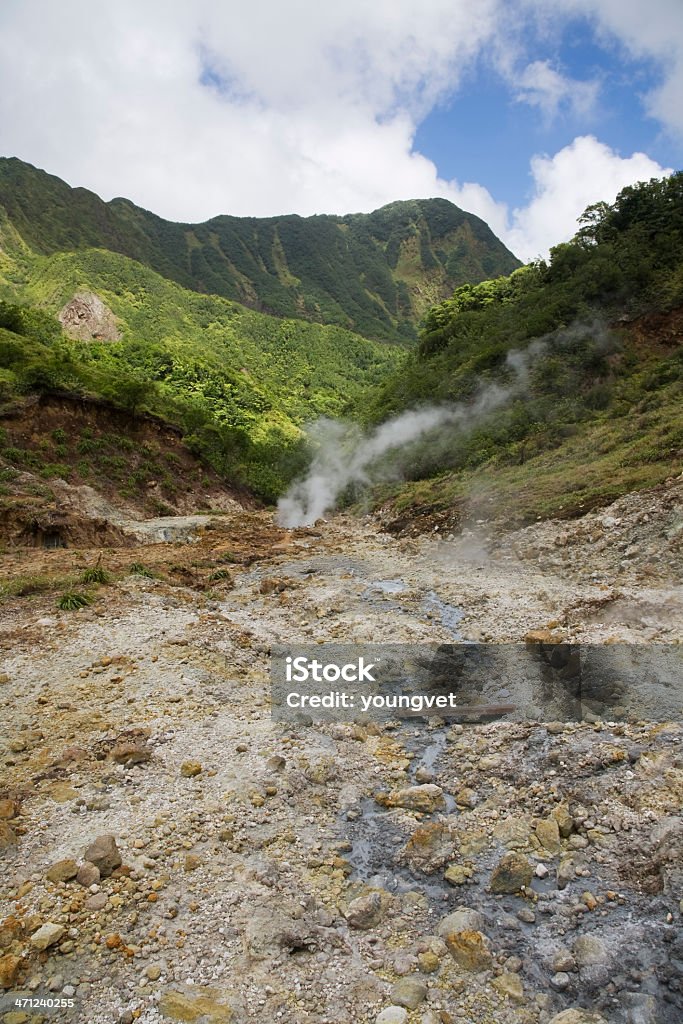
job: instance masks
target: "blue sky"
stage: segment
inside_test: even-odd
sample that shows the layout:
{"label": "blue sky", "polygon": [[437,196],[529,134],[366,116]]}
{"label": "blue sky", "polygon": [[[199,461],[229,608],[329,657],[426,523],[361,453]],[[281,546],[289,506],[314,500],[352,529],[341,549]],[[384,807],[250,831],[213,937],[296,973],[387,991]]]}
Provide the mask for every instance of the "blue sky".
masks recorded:
{"label": "blue sky", "polygon": [[581,18],[570,24],[557,45],[544,45],[542,39],[529,51],[533,61],[549,60],[570,80],[600,83],[592,107],[580,112],[565,104],[551,114],[518,98],[507,81],[483,58],[478,61],[456,94],[438,103],[417,128],[413,147],[434,161],[442,178],[479,182],[497,198],[517,208],[529,200],[533,190],[528,154],[540,152],[554,153],[566,146],[578,135],[593,134],[621,156],[641,150],[663,166],[683,167],[683,140],[647,113],[642,98],[659,86],[663,74],[656,60],[631,60],[622,48],[606,40],[601,46],[588,20]]}
{"label": "blue sky", "polygon": [[16,155],[107,198],[123,195],[163,216],[178,220],[202,220],[221,213],[258,216],[369,211],[393,200],[441,196],[482,217],[517,255],[531,260],[574,233],[577,217],[592,201],[611,200],[626,185],[683,167],[683,0],[469,0],[344,0],[344,4],[309,0],[123,0],[114,6],[75,0],[5,0],[0,6],[0,155]]}

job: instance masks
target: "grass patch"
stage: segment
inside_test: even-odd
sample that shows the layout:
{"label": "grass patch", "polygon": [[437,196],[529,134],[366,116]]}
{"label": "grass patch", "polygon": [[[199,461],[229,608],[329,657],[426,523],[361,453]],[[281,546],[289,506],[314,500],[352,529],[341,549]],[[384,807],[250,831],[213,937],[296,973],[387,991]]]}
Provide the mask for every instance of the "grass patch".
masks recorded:
{"label": "grass patch", "polygon": [[209,581],[218,581],[220,580],[231,579],[231,572],[226,569],[218,569],[211,573],[209,577]]}
{"label": "grass patch", "polygon": [[71,611],[78,610],[91,604],[91,598],[87,595],[81,592],[71,591],[67,591],[60,596],[57,601],[57,607],[63,611]]}
{"label": "grass patch", "polygon": [[150,579],[154,579],[154,573],[141,562],[135,562],[130,565],[129,570],[129,575],[135,575]]}
{"label": "grass patch", "polygon": [[107,584],[111,582],[112,578],[110,574],[100,565],[85,569],[81,575],[80,579],[83,584]]}

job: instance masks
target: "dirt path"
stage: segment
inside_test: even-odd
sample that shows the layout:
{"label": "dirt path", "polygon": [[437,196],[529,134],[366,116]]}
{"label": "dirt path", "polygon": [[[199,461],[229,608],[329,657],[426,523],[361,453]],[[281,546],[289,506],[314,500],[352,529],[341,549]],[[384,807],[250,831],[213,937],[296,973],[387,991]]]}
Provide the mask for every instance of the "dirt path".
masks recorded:
{"label": "dirt path", "polygon": [[[367,1022],[545,1022],[569,1007],[586,1007],[601,1017],[566,1017],[568,1024],[605,1020],[621,1024],[673,1024],[681,1015],[681,801],[680,725],[523,723],[389,728],[345,725],[291,729],[270,720],[268,649],[275,642],[522,640],[531,629],[578,641],[680,642],[683,631],[682,595],[671,557],[656,559],[676,542],[677,507],[666,491],[644,525],[642,505],[623,514],[618,529],[635,531],[639,550],[624,560],[623,538],[601,548],[575,534],[587,524],[541,526],[489,543],[473,533],[460,542],[389,538],[372,521],[344,518],[287,535],[261,513],[202,534],[198,542],[107,553],[107,565],[121,576],[80,613],[56,612],[53,594],[18,600],[3,611],[0,689],[6,711],[0,781],[2,881],[0,967],[6,1024],[39,1019],[86,1022],[257,1021],[309,1024]],[[56,551],[7,555],[8,575],[68,572],[95,559],[95,552]],[[101,857],[102,877],[72,874],[95,838],[113,835],[121,857]],[[135,557],[164,578],[120,574]],[[45,950],[38,931],[46,922],[58,926]],[[675,530],[650,551],[651,532]],[[38,1001],[66,999],[73,1007],[48,1007]],[[373,797],[392,793],[393,810]]]}

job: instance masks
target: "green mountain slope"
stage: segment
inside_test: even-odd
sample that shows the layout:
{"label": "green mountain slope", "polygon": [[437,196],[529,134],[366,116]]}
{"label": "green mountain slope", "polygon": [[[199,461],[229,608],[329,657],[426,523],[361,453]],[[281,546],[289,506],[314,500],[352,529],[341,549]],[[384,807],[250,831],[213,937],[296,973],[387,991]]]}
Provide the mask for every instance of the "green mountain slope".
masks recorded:
{"label": "green mountain slope", "polygon": [[464,426],[445,431],[418,450],[407,469],[414,482],[395,491],[393,502],[400,519],[438,511],[455,523],[466,508],[475,516],[528,519],[548,515],[574,515],[635,488],[649,486],[682,471],[683,459],[683,172],[622,190],[612,206],[602,203],[587,209],[575,239],[552,249],[550,260],[518,270],[509,277],[459,289],[427,315],[418,346],[362,411],[375,423],[420,405],[460,402],[467,411]]}
{"label": "green mountain slope", "polygon": [[[36,392],[77,392],[102,397],[134,412],[148,410],[179,426],[188,441],[226,480],[247,486],[266,497],[275,497],[303,459],[301,423],[322,414],[337,415],[363,392],[382,381],[401,355],[397,346],[367,340],[339,327],[266,316],[223,298],[191,292],[125,256],[103,250],[87,250],[42,256],[29,249],[6,219],[0,220],[0,305],[0,398]],[[110,328],[107,341],[93,336],[85,320],[77,339],[65,336],[55,318],[77,296],[104,302]]]}
{"label": "green mountain slope", "polygon": [[508,274],[521,264],[480,219],[441,199],[395,202],[370,214],[302,217],[295,215],[266,218],[219,216],[199,225],[171,223],[120,198],[107,203],[85,188],[71,188],[59,179],[17,159],[0,159],[0,204],[23,239],[37,252],[46,255],[62,251],[102,248],[134,258],[165,277],[195,291],[223,296],[264,312],[342,326],[370,337],[398,340],[412,338],[423,313],[459,285]]}

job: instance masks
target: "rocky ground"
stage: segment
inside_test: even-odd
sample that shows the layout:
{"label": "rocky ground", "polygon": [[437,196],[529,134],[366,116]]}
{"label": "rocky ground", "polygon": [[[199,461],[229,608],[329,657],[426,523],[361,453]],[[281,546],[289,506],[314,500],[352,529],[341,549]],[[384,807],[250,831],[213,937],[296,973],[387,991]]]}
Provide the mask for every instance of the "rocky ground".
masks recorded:
{"label": "rocky ground", "polygon": [[[683,1016],[682,858],[683,728],[679,722],[538,722],[282,725],[270,718],[269,649],[276,642],[384,642],[523,641],[530,631],[544,639],[680,643],[683,632],[681,480],[572,523],[545,523],[492,539],[475,523],[460,538],[389,538],[372,519],[336,518],[312,530],[278,531],[267,513],[229,511],[204,529],[197,542],[106,550],[103,562],[115,578],[81,611],[56,611],[54,593],[17,597],[2,606],[0,685],[4,714],[0,760],[0,1015],[5,1024],[51,1020],[82,1022],[281,1022],[285,1024],[547,1024],[673,1024]],[[72,572],[95,562],[98,551],[12,549],[4,558],[7,578]],[[126,573],[134,559],[152,575]]]}

